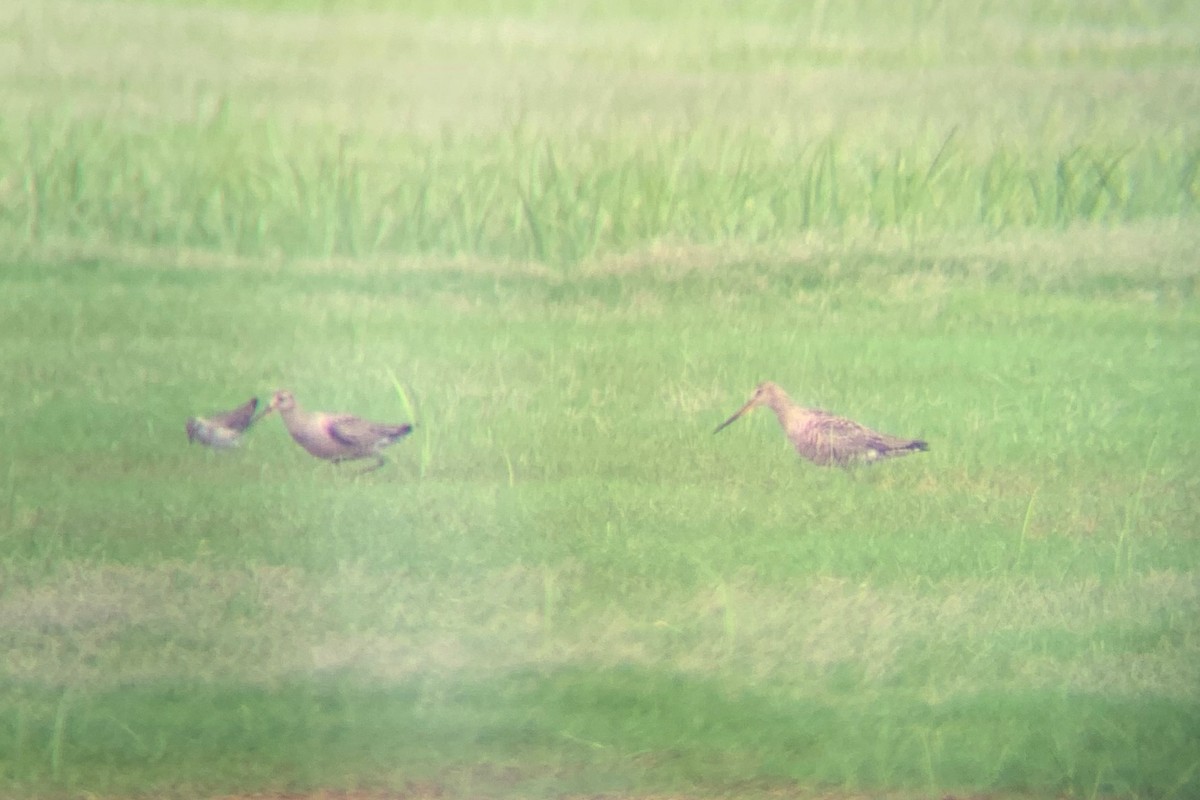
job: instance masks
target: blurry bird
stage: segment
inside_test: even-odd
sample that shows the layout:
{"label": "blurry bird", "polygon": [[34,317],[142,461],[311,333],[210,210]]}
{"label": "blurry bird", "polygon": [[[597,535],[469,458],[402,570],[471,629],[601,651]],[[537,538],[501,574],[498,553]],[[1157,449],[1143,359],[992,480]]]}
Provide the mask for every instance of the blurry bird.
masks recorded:
{"label": "blurry bird", "polygon": [[258,403],[258,397],[253,397],[244,404],[230,411],[205,417],[191,417],[187,420],[186,427],[189,443],[197,442],[216,449],[226,449],[239,445],[242,434],[256,421],[255,413]]}
{"label": "blurry bird", "polygon": [[755,407],[765,405],[774,411],[785,434],[800,455],[819,465],[826,466],[833,465],[845,467],[857,463],[899,456],[928,449],[927,442],[878,433],[844,417],[839,417],[822,410],[802,407],[793,402],[779,386],[772,382],[764,382],[757,387],[753,396],[744,406],[713,431],[718,432]]}
{"label": "blurry bird", "polygon": [[376,463],[362,472],[369,472],[379,468],[386,462],[382,449],[412,432],[412,424],[391,425],[368,421],[354,415],[304,411],[289,391],[275,391],[266,413],[278,410],[287,429],[294,441],[315,457],[338,463],[349,460],[374,458]]}

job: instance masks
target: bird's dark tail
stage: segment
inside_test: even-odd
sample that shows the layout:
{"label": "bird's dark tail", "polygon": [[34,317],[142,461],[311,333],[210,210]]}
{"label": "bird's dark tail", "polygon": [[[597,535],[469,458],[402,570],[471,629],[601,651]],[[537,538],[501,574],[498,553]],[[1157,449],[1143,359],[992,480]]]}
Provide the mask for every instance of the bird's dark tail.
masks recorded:
{"label": "bird's dark tail", "polygon": [[387,429],[384,434],[386,441],[389,443],[396,441],[406,436],[411,433],[413,429],[413,425],[409,424],[392,426]]}
{"label": "bird's dark tail", "polygon": [[877,448],[877,457],[882,457],[889,458],[903,456],[918,452],[928,451],[929,447],[926,441],[920,440],[906,440],[898,439],[887,442],[885,446],[881,448]]}

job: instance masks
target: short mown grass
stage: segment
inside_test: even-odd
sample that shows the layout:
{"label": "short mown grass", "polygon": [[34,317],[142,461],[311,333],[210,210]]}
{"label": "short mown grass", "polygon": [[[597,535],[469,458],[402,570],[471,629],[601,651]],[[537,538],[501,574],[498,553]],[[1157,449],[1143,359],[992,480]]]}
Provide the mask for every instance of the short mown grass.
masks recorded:
{"label": "short mown grass", "polygon": [[[9,4],[1,12],[0,245],[0,793],[7,797],[178,797],[370,787],[456,796],[933,796],[1189,798],[1200,793],[1200,483],[1195,475],[1200,317],[1197,311],[1197,27],[1181,4],[776,4],[411,6],[62,2]],[[232,453],[187,445],[183,420],[283,387],[308,406],[418,424],[383,470],[363,476],[310,459],[270,416]],[[823,470],[798,460],[765,410],[711,434],[767,378],[809,403],[930,443],[930,452],[856,471]]]}
{"label": "short mown grass", "polygon": [[[455,793],[716,792],[738,785],[929,791],[994,790],[1187,797],[1196,778],[1195,478],[1191,475],[1197,320],[1190,299],[1133,269],[1121,289],[1020,287],[1063,267],[1032,246],[989,279],[837,245],[832,249],[865,276],[805,282],[806,261],[759,258],[687,271],[597,267],[586,277],[409,269],[390,288],[373,271],[110,263],[13,266],[5,280],[8,388],[4,589],[0,615],[7,643],[3,776],[10,793],[179,791],[185,793],[431,781]],[[270,418],[236,452],[217,454],[186,446],[182,419],[287,384],[310,404],[395,419],[406,412],[391,377],[406,385],[419,427],[385,470],[362,477],[310,460]],[[798,461],[763,412],[713,437],[711,431],[763,377],[875,425],[928,438],[931,453],[856,472],[824,471]]]}

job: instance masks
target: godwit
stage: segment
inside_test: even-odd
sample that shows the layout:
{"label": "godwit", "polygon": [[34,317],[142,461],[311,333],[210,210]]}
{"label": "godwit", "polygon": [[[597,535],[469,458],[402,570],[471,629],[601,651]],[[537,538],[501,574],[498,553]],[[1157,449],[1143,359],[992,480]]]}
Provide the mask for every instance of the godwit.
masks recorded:
{"label": "godwit", "polygon": [[806,408],[798,405],[774,382],[764,382],[758,386],[750,400],[739,410],[713,431],[718,432],[755,407],[766,405],[774,411],[785,434],[800,455],[819,465],[833,465],[845,467],[860,462],[868,462],[928,450],[928,445],[924,441],[897,437],[873,431],[849,419],[818,409]]}
{"label": "godwit", "polygon": [[238,445],[242,434],[255,420],[255,413],[258,403],[258,397],[253,397],[244,404],[230,411],[205,417],[191,417],[187,420],[186,427],[189,443],[198,441],[203,444],[218,449],[226,449]]}
{"label": "godwit", "polygon": [[266,413],[278,410],[289,433],[296,442],[313,456],[337,463],[344,461],[371,458],[376,460],[376,464],[362,472],[369,472],[379,468],[386,462],[382,449],[409,434],[413,428],[411,424],[394,425],[371,422],[350,414],[334,414],[322,412],[307,412],[298,405],[290,391],[275,391]]}

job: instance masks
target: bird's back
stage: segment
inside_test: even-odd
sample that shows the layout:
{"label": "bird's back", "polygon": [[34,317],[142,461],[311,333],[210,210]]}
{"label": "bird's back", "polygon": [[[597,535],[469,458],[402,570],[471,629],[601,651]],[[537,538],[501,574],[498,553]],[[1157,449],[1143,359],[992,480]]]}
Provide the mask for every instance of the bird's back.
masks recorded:
{"label": "bird's back", "polygon": [[352,415],[330,416],[327,423],[328,430],[333,437],[348,447],[369,451],[382,444],[390,444],[411,432],[411,424],[396,425],[373,422]]}
{"label": "bird's back", "polygon": [[799,454],[819,465],[847,466],[856,462],[869,461],[896,456],[927,449],[926,442],[879,433],[845,417],[838,416],[824,410],[795,407],[786,424],[788,437]]}
{"label": "bird's back", "polygon": [[254,397],[235,409],[212,417],[212,422],[224,427],[237,431],[245,431],[254,420],[254,416],[258,403],[258,398]]}

